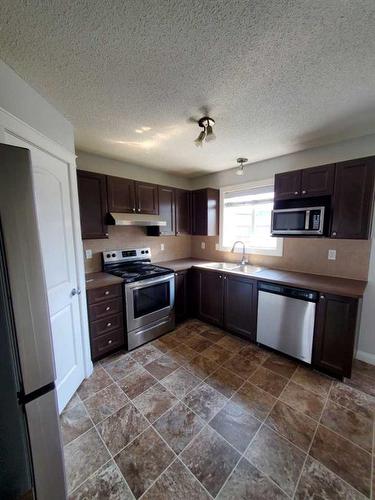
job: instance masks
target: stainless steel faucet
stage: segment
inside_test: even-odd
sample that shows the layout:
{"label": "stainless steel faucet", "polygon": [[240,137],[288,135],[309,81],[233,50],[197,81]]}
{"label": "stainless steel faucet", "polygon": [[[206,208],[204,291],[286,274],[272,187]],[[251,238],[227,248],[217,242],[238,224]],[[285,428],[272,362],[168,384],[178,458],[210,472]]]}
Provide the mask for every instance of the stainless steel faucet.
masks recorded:
{"label": "stainless steel faucet", "polygon": [[242,241],[239,240],[235,241],[232,247],[231,251],[233,254],[235,250],[235,246],[239,243],[240,244],[242,244],[243,248],[242,258],[241,261],[241,265],[243,265],[247,264],[247,260],[245,258],[245,243]]}

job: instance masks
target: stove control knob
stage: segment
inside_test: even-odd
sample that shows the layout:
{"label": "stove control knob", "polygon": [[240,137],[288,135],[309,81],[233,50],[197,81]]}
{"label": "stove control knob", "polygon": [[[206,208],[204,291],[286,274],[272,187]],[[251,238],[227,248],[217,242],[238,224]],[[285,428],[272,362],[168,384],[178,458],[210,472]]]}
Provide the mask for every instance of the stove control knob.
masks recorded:
{"label": "stove control knob", "polygon": [[107,256],[107,258],[110,258],[111,256],[112,255],[108,253]]}
{"label": "stove control knob", "polygon": [[116,257],[116,254],[114,253],[112,253],[112,257]]}

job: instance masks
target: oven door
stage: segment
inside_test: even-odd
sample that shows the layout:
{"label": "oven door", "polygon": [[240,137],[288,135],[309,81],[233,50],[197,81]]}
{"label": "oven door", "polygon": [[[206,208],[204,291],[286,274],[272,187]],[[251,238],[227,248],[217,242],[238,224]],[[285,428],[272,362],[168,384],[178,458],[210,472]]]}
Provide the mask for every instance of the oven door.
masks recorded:
{"label": "oven door", "polygon": [[302,235],[306,234],[311,235],[323,235],[324,225],[324,219],[325,207],[308,207],[288,209],[283,209],[273,210],[272,215],[272,235]]}
{"label": "oven door", "polygon": [[167,275],[127,284],[125,286],[126,317],[127,319],[127,330],[131,331],[140,327],[144,326],[167,316],[172,312],[174,305],[175,290],[174,283],[174,274]]}

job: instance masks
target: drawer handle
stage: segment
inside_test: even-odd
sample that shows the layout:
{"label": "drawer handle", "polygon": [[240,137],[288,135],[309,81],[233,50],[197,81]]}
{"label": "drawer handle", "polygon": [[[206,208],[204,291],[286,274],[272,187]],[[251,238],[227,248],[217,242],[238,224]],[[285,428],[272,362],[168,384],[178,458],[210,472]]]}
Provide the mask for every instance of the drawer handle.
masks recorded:
{"label": "drawer handle", "polygon": [[111,309],[110,306],[107,306],[105,310],[108,311]]}
{"label": "drawer handle", "polygon": [[108,344],[111,344],[112,342],[112,340],[108,340]]}
{"label": "drawer handle", "polygon": [[112,325],[112,324],[110,321],[108,324],[107,322],[107,327],[113,326]]}
{"label": "drawer handle", "polygon": [[108,294],[110,293],[107,289],[104,294],[106,295],[110,295]]}

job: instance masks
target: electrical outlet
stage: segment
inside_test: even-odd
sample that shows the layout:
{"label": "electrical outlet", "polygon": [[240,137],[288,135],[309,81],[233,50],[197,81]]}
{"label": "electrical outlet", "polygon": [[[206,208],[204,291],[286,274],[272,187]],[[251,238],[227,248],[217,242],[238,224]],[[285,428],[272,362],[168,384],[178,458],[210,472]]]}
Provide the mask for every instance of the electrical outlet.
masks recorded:
{"label": "electrical outlet", "polygon": [[90,249],[86,249],[85,252],[86,259],[91,259],[92,257],[92,250]]}
{"label": "electrical outlet", "polygon": [[165,250],[165,246],[162,242],[160,245],[160,250],[163,251]]}
{"label": "electrical outlet", "polygon": [[328,252],[328,260],[336,260],[336,250],[334,249],[329,249]]}
{"label": "electrical outlet", "polygon": [[201,242],[201,249],[204,250],[205,250],[206,246],[206,243],[205,242]]}

